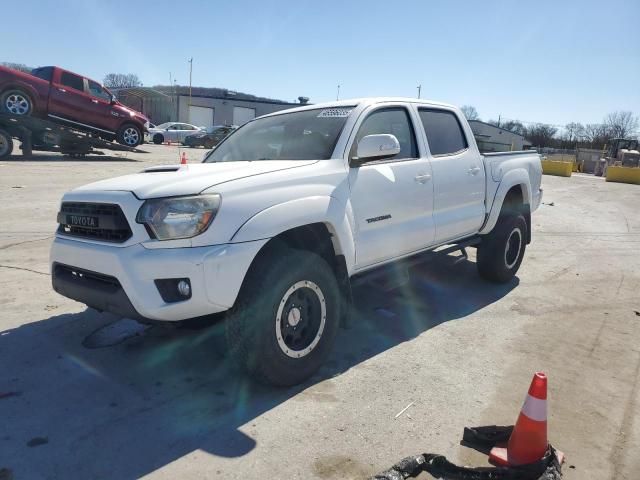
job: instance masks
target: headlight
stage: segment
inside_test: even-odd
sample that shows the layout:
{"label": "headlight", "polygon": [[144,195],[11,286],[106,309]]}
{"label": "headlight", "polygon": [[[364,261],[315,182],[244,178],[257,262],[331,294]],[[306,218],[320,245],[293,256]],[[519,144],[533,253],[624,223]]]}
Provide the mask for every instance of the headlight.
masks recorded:
{"label": "headlight", "polygon": [[152,199],[146,201],[139,210],[136,219],[138,223],[144,224],[151,235],[158,240],[180,239],[193,237],[202,233],[209,227],[219,208],[221,201],[221,196],[216,194],[194,196]]}

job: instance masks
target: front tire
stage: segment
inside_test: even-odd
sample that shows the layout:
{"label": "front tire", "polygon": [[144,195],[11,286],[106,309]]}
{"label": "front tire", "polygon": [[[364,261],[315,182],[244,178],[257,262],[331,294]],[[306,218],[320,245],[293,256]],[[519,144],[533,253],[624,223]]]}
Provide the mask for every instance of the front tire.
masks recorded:
{"label": "front tire", "polygon": [[9,90],[3,93],[0,100],[0,110],[6,113],[22,116],[28,116],[32,114],[33,110],[33,102],[30,96],[20,90],[14,90]]}
{"label": "front tire", "polygon": [[514,277],[518,270],[523,259],[526,247],[527,229],[527,224],[523,215],[506,214],[501,215],[493,231],[484,238],[477,251],[477,265],[480,276],[487,280],[497,283],[506,283]]}
{"label": "front tire", "polygon": [[13,141],[11,136],[4,130],[0,130],[0,160],[7,158],[11,155],[13,148]]}
{"label": "front tire", "polygon": [[226,338],[231,358],[244,370],[260,382],[280,386],[290,386],[300,383],[315,373],[329,355],[339,328],[341,298],[334,273],[325,260],[314,253],[282,247],[262,254],[248,272],[235,307],[226,320]]}
{"label": "front tire", "polygon": [[158,133],[153,136],[152,140],[154,144],[159,145],[163,143],[164,141],[164,137],[162,134]]}
{"label": "front tire", "polygon": [[126,124],[121,126],[117,133],[116,138],[117,142],[123,145],[130,147],[135,147],[142,143],[143,137],[141,129],[135,125],[131,124]]}

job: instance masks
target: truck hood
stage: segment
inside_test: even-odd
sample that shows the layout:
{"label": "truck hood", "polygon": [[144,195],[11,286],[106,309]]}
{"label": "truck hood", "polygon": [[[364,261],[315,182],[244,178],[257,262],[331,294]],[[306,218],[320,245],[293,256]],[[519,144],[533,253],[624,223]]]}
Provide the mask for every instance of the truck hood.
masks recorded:
{"label": "truck hood", "polygon": [[122,176],[89,184],[74,190],[78,192],[97,191],[130,191],[141,199],[197,194],[213,186],[239,179],[289,169],[297,168],[313,164],[315,160],[300,161],[282,160],[270,160],[268,161],[251,161],[206,163],[179,165],[167,165],[150,167],[139,173]]}

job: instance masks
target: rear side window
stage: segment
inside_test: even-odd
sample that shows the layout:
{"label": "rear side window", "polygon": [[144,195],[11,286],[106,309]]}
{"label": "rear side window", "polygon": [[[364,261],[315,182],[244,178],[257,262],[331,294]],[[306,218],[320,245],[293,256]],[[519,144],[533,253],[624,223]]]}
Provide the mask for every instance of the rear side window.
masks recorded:
{"label": "rear side window", "polygon": [[79,76],[66,72],[61,72],[61,84],[70,88],[80,91],[84,91],[84,85],[83,78]]}
{"label": "rear side window", "polygon": [[53,71],[53,67],[40,67],[42,68],[37,68],[32,70],[31,74],[36,77],[37,77],[46,81],[51,81]]}
{"label": "rear side window", "polygon": [[456,153],[468,148],[468,144],[459,121],[455,114],[449,111],[426,109],[419,109],[419,113],[428,141],[430,151],[432,155],[448,155]]}

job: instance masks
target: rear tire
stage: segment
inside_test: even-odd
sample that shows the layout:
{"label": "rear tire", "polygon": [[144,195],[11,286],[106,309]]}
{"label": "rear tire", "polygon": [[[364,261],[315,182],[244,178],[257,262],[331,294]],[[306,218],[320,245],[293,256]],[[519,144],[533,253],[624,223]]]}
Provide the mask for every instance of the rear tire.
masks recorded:
{"label": "rear tire", "polygon": [[16,89],[12,89],[2,93],[0,100],[0,111],[14,115],[27,116],[31,115],[33,111],[33,102],[30,96],[22,91]]}
{"label": "rear tire", "polygon": [[280,386],[290,386],[300,383],[315,373],[329,355],[339,328],[341,302],[337,280],[332,270],[324,259],[314,253],[283,247],[261,253],[248,273],[235,306],[225,322],[226,336],[229,353],[234,362],[260,382]]}
{"label": "rear tire", "polygon": [[527,224],[522,214],[501,214],[493,231],[484,237],[477,250],[477,266],[480,276],[487,280],[497,283],[505,283],[511,280],[517,272],[522,262],[526,247],[527,229]]}
{"label": "rear tire", "polygon": [[137,126],[133,124],[125,124],[117,131],[116,139],[118,143],[130,147],[135,147],[141,144],[143,140],[142,130]]}
{"label": "rear tire", "polygon": [[13,148],[13,141],[11,136],[4,130],[0,130],[0,160],[7,158],[11,155]]}

